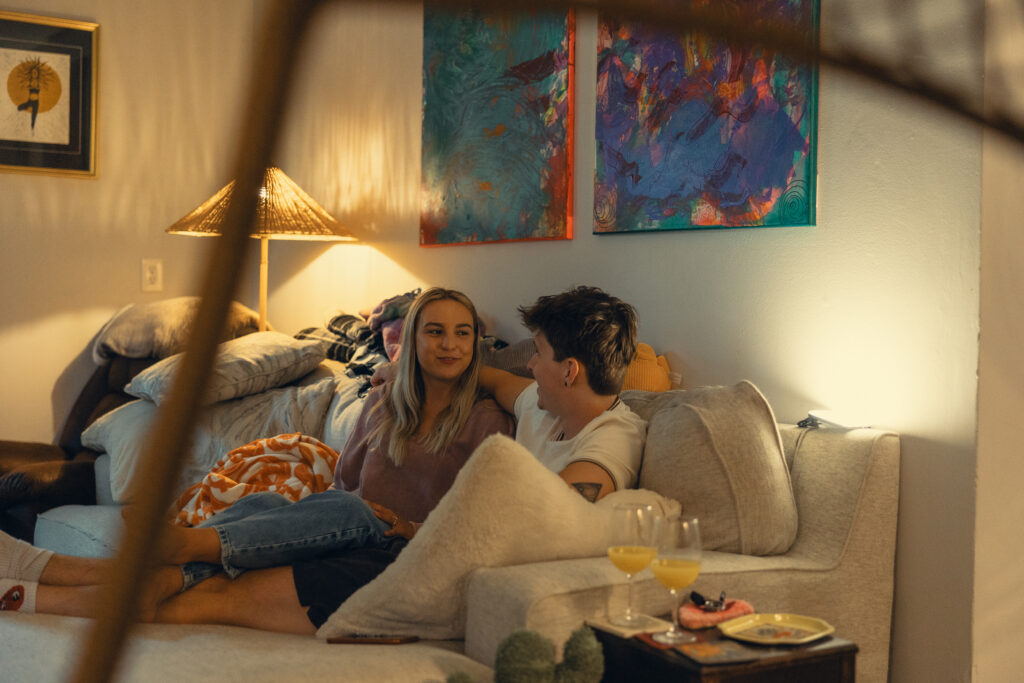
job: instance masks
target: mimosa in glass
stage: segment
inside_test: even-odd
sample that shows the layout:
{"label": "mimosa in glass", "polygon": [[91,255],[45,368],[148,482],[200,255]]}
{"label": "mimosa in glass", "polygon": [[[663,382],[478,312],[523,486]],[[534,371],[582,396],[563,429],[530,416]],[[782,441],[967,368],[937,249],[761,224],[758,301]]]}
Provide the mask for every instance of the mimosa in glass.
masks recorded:
{"label": "mimosa in glass", "polygon": [[616,625],[631,628],[642,628],[651,618],[636,613],[633,607],[633,595],[634,577],[650,565],[657,552],[653,540],[655,512],[654,508],[648,505],[620,504],[614,506],[610,542],[607,555],[615,567],[626,574],[629,582],[628,606],[623,614],[610,616],[609,621]]}
{"label": "mimosa in glass", "polygon": [[651,564],[654,575],[671,593],[674,599],[672,628],[668,631],[654,634],[653,639],[660,643],[673,645],[695,641],[696,637],[679,629],[679,612],[681,605],[681,595],[684,589],[692,585],[699,575],[701,563],[701,548],[698,519],[679,516],[667,516],[659,519],[656,525],[657,547],[657,555]]}

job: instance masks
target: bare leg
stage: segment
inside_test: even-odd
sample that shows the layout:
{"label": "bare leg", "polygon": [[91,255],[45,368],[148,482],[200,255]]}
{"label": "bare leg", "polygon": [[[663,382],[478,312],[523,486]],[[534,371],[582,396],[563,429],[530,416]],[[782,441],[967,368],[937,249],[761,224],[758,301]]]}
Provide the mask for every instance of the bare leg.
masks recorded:
{"label": "bare leg", "polygon": [[97,613],[97,607],[105,586],[95,585],[45,585],[39,584],[36,595],[36,612],[41,613],[83,617],[95,617]]}
{"label": "bare leg", "polygon": [[[80,617],[95,617],[98,613],[98,606],[106,587],[99,581],[92,585],[76,584],[46,585],[41,583],[37,588],[35,612]],[[180,570],[175,567],[162,567],[157,569],[144,589],[140,601],[139,621],[153,621],[158,604],[180,591],[182,579]]]}
{"label": "bare leg", "polygon": [[313,635],[316,629],[306,616],[306,608],[300,605],[293,581],[291,567],[277,567],[250,571],[233,580],[221,575],[214,576],[160,604],[157,608],[155,621],[165,623],[223,624],[243,626],[263,630]]}
{"label": "bare leg", "polygon": [[54,586],[83,586],[100,584],[107,580],[113,569],[114,560],[109,558],[91,558],[54,554],[46,565],[39,579],[39,583]]}

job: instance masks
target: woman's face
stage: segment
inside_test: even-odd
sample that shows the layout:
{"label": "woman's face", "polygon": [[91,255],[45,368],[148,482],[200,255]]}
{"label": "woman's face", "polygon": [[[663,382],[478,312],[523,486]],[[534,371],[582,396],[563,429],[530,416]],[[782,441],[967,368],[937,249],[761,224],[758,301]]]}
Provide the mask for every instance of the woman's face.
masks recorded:
{"label": "woman's face", "polygon": [[416,337],[416,352],[423,378],[447,382],[455,382],[470,365],[476,343],[472,315],[466,307],[454,300],[443,299],[431,302],[421,310],[417,324]]}

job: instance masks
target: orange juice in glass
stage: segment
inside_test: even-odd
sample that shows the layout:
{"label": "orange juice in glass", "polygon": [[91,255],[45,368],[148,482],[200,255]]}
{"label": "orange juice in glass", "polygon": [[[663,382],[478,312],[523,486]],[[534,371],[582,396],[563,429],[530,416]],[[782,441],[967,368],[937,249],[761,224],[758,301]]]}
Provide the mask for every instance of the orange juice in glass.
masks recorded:
{"label": "orange juice in glass", "polygon": [[624,613],[610,616],[609,621],[616,625],[631,628],[641,628],[649,621],[648,617],[636,613],[633,607],[633,597],[634,577],[649,566],[656,553],[653,536],[656,513],[651,505],[619,504],[614,506],[608,556],[615,567],[626,574],[629,587],[627,606]]}
{"label": "orange juice in glass", "polygon": [[679,612],[681,604],[681,592],[695,581],[699,575],[701,563],[701,546],[698,520],[677,515],[660,518],[656,524],[657,555],[652,564],[652,570],[656,579],[669,589],[674,599],[672,627],[669,631],[653,634],[653,639],[660,643],[673,645],[695,641],[696,637],[679,629]]}

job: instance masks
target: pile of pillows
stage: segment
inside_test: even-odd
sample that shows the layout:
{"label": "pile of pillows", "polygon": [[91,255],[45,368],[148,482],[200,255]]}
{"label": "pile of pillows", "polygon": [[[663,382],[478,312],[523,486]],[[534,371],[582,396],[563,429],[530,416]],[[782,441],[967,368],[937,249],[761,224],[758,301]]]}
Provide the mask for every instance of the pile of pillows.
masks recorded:
{"label": "pile of pillows", "polygon": [[[341,383],[356,384],[355,380],[336,373],[324,359],[323,348],[318,341],[298,340],[273,330],[246,335],[221,344],[210,376],[194,438],[180,477],[174,486],[174,497],[203,477],[224,454],[239,446],[269,435],[299,432],[323,440],[334,448],[340,448],[325,428],[332,408],[340,412],[347,408],[334,399],[343,397],[350,402],[356,400],[356,392],[336,391]],[[157,362],[137,375],[124,390],[138,399],[100,417],[82,433],[82,445],[108,454],[110,459],[110,492],[114,501],[122,504],[132,502],[133,482],[159,407],[169,397],[174,378],[183,360],[183,354],[176,354]]]}

